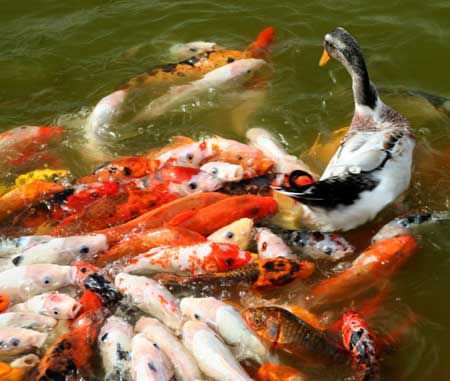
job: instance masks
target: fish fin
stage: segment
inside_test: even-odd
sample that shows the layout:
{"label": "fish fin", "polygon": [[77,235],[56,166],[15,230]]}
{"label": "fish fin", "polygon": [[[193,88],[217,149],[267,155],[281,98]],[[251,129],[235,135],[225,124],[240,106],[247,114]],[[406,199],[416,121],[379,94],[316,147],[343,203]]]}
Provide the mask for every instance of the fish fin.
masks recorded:
{"label": "fish fin", "polygon": [[269,47],[272,43],[274,39],[275,31],[274,27],[270,26],[262,30],[258,35],[255,41],[248,46],[246,50],[250,51],[253,57],[257,58],[266,56],[269,52]]}
{"label": "fish fin", "polygon": [[188,211],[181,213],[176,216],[173,218],[168,222],[168,226],[176,226],[181,224],[186,221],[193,216],[196,212],[197,211]]}
{"label": "fish fin", "polygon": [[194,140],[190,138],[185,136],[178,135],[172,137],[172,143],[174,144],[178,144],[182,145],[186,144],[191,144],[195,142]]}
{"label": "fish fin", "polygon": [[283,194],[290,196],[303,204],[315,207],[333,208],[339,205],[352,205],[359,197],[362,192],[374,189],[379,184],[369,175],[361,173],[359,174],[347,174],[343,176],[334,176],[314,183],[309,185],[301,186],[291,183],[289,187],[274,187],[275,190]]}

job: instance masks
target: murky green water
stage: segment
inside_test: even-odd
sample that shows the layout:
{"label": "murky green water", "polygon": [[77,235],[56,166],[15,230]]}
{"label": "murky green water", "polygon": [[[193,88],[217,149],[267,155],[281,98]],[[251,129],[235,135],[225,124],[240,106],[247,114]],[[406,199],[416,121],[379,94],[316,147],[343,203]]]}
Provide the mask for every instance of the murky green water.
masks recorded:
{"label": "murky green water", "polygon": [[[300,2],[292,0],[266,1],[181,1],[171,2],[140,0],[104,1],[40,1],[27,2],[0,2],[0,132],[21,124],[37,125],[59,123],[66,128],[65,139],[59,150],[76,176],[88,172],[95,165],[84,158],[81,117],[104,96],[124,85],[129,78],[169,59],[168,49],[174,43],[201,40],[214,41],[229,48],[244,48],[264,26],[274,25],[277,33],[263,91],[245,93],[229,89],[197,99],[146,125],[124,124],[115,128],[116,138],[107,140],[113,154],[137,154],[167,142],[170,136],[177,134],[198,136],[215,133],[243,140],[246,127],[262,126],[281,135],[291,153],[302,154],[313,144],[319,131],[326,139],[330,132],[349,123],[354,109],[349,76],[339,64],[333,62],[325,68],[317,67],[323,35],[337,26],[344,26],[355,35],[363,47],[371,77],[381,90],[383,98],[410,119],[418,139],[413,182],[405,198],[381,214],[374,223],[348,236],[362,247],[377,227],[396,215],[412,210],[448,210],[450,206],[450,111],[436,108],[423,98],[410,95],[406,91],[417,89],[449,97],[450,27],[450,2],[446,1],[318,1]],[[422,233],[421,249],[394,281],[386,320],[409,307],[420,316],[418,323],[392,353],[384,355],[382,380],[450,380],[450,285],[449,224],[426,229]],[[324,166],[316,162],[318,170]]]}

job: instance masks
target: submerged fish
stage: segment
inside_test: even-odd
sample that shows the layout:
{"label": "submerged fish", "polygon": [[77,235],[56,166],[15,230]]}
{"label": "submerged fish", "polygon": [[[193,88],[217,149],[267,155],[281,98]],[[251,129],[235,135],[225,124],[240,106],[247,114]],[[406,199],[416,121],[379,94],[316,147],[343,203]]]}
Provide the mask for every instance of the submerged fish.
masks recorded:
{"label": "submerged fish", "polygon": [[164,272],[172,272],[180,275],[184,275],[188,274],[195,275],[211,272],[224,271],[231,270],[246,265],[251,262],[252,258],[250,253],[242,250],[234,244],[208,242],[206,242],[189,245],[172,247],[168,246],[151,249],[147,252],[139,255],[129,260],[128,265],[122,269],[126,272],[137,274],[145,274],[163,271]]}
{"label": "submerged fish", "polygon": [[243,318],[251,329],[263,340],[270,344],[271,349],[280,349],[289,352],[303,360],[305,365],[314,365],[322,360],[340,360],[345,359],[345,353],[337,346],[337,342],[334,341],[323,332],[311,326],[297,316],[284,308],[272,306],[273,307],[265,307],[249,308],[243,312]]}
{"label": "submerged fish", "polygon": [[268,360],[268,349],[252,331],[248,327],[245,323],[239,311],[227,304],[213,297],[199,298],[193,298],[189,297],[181,299],[180,306],[182,314],[192,320],[198,320],[206,323],[220,335],[228,345],[232,346],[233,351],[239,361],[247,359],[252,359],[261,364]]}
{"label": "submerged fish", "polygon": [[198,321],[188,321],[183,325],[182,337],[183,343],[195,358],[202,372],[207,376],[215,380],[230,381],[253,381],[234,357],[231,352],[223,342],[205,323]]}
{"label": "submerged fish", "polygon": [[324,233],[316,231],[290,230],[282,230],[280,234],[287,244],[298,250],[302,253],[314,259],[322,259],[336,261],[354,253],[354,248],[342,235],[335,233]]}
{"label": "submerged fish", "polygon": [[340,302],[358,296],[373,287],[385,281],[398,269],[403,266],[414,252],[416,248],[416,241],[410,236],[401,236],[379,241],[369,247],[353,261],[352,267],[333,277],[322,281],[312,289],[306,299],[307,305],[311,308],[320,308]]}
{"label": "submerged fish", "polygon": [[173,365],[177,380],[184,381],[199,381],[203,378],[201,372],[195,360],[186,348],[164,324],[157,320],[152,318],[141,317],[136,324],[135,331],[139,333],[143,332],[147,339],[156,344],[169,359]]}
{"label": "submerged fish", "polygon": [[357,381],[376,381],[380,380],[380,373],[377,355],[375,337],[360,314],[348,310],[342,317],[342,339],[344,347],[350,352],[353,359],[353,363],[357,376]]}

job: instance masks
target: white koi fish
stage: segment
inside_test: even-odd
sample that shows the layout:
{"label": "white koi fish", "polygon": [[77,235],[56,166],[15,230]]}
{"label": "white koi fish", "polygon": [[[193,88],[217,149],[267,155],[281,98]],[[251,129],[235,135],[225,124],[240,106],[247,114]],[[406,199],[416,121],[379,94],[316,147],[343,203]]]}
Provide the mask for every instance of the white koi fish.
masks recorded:
{"label": "white koi fish", "polygon": [[2,359],[22,354],[33,351],[41,347],[44,343],[47,337],[46,333],[39,332],[22,328],[9,328],[0,328],[0,359]]}

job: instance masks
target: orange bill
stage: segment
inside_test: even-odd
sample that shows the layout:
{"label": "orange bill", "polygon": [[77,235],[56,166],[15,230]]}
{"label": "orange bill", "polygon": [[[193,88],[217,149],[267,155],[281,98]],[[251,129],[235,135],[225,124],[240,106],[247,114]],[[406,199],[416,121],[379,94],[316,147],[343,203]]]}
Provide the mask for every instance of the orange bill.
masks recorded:
{"label": "orange bill", "polygon": [[325,66],[331,59],[331,57],[326,50],[327,49],[324,49],[321,57],[319,62],[319,66]]}

